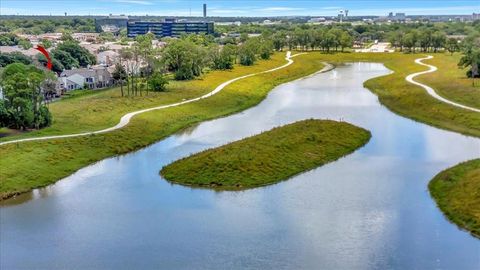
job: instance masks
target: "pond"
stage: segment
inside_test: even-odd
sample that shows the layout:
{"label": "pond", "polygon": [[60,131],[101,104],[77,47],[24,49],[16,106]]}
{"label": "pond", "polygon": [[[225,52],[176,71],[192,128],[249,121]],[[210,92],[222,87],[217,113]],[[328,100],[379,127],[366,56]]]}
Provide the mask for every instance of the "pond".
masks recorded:
{"label": "pond", "polygon": [[[480,269],[480,241],[447,221],[430,196],[427,187],[429,180],[439,172],[460,162],[480,156],[480,140],[431,127],[396,115],[380,104],[376,96],[362,86],[365,80],[390,73],[382,64],[354,63],[341,66],[332,71],[315,75],[279,86],[258,106],[235,115],[203,123],[178,133],[146,148],[129,154],[104,160],[81,170],[56,184],[5,202],[0,209],[0,269],[84,269],[88,268],[105,269],[391,269]],[[373,136],[368,144],[345,158],[271,186],[236,192],[217,192],[205,189],[194,189],[168,183],[159,176],[159,169],[172,161],[196,152],[256,134],[274,127],[307,118],[331,119],[346,121],[370,130]]]}

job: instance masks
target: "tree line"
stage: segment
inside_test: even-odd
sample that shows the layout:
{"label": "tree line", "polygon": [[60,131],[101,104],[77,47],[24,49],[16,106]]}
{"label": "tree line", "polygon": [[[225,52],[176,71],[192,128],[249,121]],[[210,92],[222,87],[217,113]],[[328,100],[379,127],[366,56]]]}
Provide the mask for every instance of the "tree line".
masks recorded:
{"label": "tree line", "polygon": [[204,35],[185,35],[180,38],[173,38],[163,39],[167,43],[162,49],[154,48],[152,44],[153,34],[149,34],[137,36],[133,45],[129,48],[122,49],[119,61],[112,75],[120,86],[122,95],[142,95],[142,92],[157,91],[164,91],[168,82],[167,77],[170,73],[174,80],[189,80],[200,76],[207,70],[224,70],[233,69],[235,64],[239,64],[247,66],[252,65],[259,59],[269,59],[273,53],[274,49],[272,41],[263,37],[247,38],[243,43],[222,45],[216,44],[212,36]]}
{"label": "tree line", "polygon": [[24,130],[32,128],[38,129],[47,126],[51,124],[52,118],[44,99],[45,91],[55,89],[56,78],[54,74],[38,68],[32,65],[26,65],[22,63],[14,63],[9,65],[2,71],[1,80],[2,93],[3,97],[0,101],[0,127],[9,127]]}

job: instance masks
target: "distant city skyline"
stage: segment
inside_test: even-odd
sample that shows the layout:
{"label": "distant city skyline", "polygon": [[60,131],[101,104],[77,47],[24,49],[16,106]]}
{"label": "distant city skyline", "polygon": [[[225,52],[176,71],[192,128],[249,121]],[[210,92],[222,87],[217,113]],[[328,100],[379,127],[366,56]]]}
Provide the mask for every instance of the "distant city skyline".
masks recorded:
{"label": "distant city skyline", "polygon": [[69,15],[106,15],[110,14],[172,16],[202,16],[203,12],[202,6],[205,2],[208,6],[207,16],[239,17],[276,16],[336,16],[340,10],[348,9],[350,16],[364,16],[368,15],[379,16],[386,16],[389,12],[398,13],[405,13],[409,15],[466,15],[480,12],[480,1],[465,0],[461,1],[383,1],[379,0],[363,1],[263,1],[248,0],[240,1],[235,0],[231,1],[165,0],[161,1],[155,0],[82,0],[64,1],[1,0],[0,15],[64,15],[65,11]]}

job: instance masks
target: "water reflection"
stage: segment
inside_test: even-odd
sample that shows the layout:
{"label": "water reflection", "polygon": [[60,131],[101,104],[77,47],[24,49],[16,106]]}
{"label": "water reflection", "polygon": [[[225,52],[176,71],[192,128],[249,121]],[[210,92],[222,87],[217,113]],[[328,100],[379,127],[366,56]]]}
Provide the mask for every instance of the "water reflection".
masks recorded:
{"label": "water reflection", "polygon": [[[376,97],[362,87],[364,80],[389,73],[381,64],[357,63],[338,67],[334,72],[320,74],[280,86],[261,104],[242,113],[200,124],[137,152],[99,162],[46,189],[39,190],[22,200],[22,204],[0,207],[0,265],[2,269],[23,268],[182,269],[388,269],[480,269],[480,242],[446,221],[431,199],[427,189],[428,181],[439,171],[462,161],[480,156],[480,140],[430,127],[395,115],[379,104]],[[338,161],[305,173],[276,185],[239,192],[217,192],[172,185],[160,178],[158,172],[162,166],[172,161],[207,148],[214,147],[287,123],[312,118],[344,120],[369,129],[373,137],[365,147]]]}

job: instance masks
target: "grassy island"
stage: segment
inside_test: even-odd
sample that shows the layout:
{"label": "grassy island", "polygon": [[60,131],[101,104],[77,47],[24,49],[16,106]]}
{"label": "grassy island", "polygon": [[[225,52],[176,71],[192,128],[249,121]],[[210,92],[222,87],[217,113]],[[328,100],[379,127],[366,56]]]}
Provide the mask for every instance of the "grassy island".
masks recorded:
{"label": "grassy island", "polygon": [[207,150],[174,162],[166,166],[161,170],[161,174],[170,182],[191,186],[213,188],[223,190],[233,190],[251,188],[273,184],[295,175],[312,169],[345,156],[368,142],[371,136],[369,131],[346,123],[327,120],[305,120],[284,126],[216,148]]}
{"label": "grassy island", "polygon": [[436,201],[439,207],[452,222],[469,231],[476,237],[480,237],[480,158],[462,163],[439,173],[429,184],[429,189],[432,196]]}

